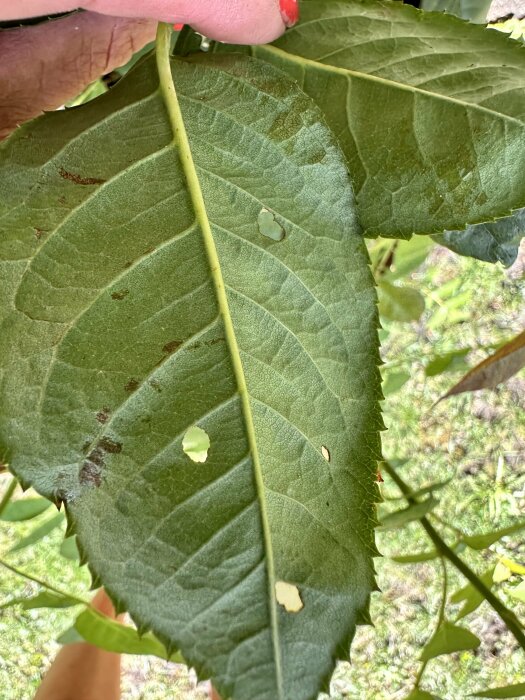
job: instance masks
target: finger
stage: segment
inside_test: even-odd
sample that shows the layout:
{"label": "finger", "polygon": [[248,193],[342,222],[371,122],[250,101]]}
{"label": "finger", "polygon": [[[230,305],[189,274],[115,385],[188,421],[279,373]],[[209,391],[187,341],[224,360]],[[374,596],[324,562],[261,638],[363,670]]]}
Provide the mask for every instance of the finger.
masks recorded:
{"label": "finger", "polygon": [[105,16],[90,12],[84,12],[33,26],[0,31],[0,138],[4,138],[18,125],[44,111],[54,110],[79,93],[87,84],[116,67],[125,64],[134,53],[155,37],[156,23],[151,20],[133,19]]}
{"label": "finger", "polygon": [[[221,41],[243,44],[254,44],[270,42],[282,34],[287,26],[294,24],[298,17],[298,0],[196,0],[143,0],[139,3],[134,0],[84,0],[81,4],[85,9],[114,16],[141,18],[149,18],[164,22],[188,24],[207,37]],[[0,9],[0,19],[14,19],[23,17],[45,15],[73,9],[79,6],[75,0],[21,0],[16,3],[8,3]]]}

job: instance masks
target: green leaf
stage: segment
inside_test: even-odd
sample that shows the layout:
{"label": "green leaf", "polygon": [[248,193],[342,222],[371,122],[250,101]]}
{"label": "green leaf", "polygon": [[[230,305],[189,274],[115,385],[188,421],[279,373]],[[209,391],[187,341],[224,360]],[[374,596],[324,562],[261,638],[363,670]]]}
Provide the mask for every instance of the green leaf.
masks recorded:
{"label": "green leaf", "polygon": [[511,587],[507,588],[507,591],[510,596],[521,602],[525,603],[525,581],[524,581],[515,587]]}
{"label": "green leaf", "polygon": [[402,240],[398,241],[394,253],[393,262],[384,276],[387,280],[392,281],[405,277],[418,268],[427,258],[430,252],[435,246],[432,238],[425,236],[415,236],[408,240]]}
{"label": "green leaf", "polygon": [[[151,629],[170,649],[177,647],[202,678],[211,676],[222,696],[245,700],[313,697],[325,686],[337,656],[346,657],[357,619],[362,619],[375,584],[373,572],[376,477],[380,424],[376,297],[364,242],[358,230],[345,159],[319,111],[297,86],[274,68],[245,57],[211,55],[172,64],[185,122],[195,168],[189,190],[151,60],[145,59],[107,94],[73,110],[52,113],[20,128],[0,149],[1,287],[0,318],[8,332],[0,333],[0,358],[4,380],[0,404],[0,440],[7,442],[13,471],[48,497],[65,501],[83,554],[120,609],[127,608],[140,629]],[[182,450],[183,435],[196,424],[211,438],[207,461],[196,465]],[[303,608],[292,614],[276,601],[275,586],[280,581],[297,587]],[[284,240],[274,241],[259,232],[258,217],[262,208],[272,211],[285,230]]]}
{"label": "green leaf", "polygon": [[68,596],[59,594],[51,591],[43,591],[31,597],[21,597],[13,599],[0,605],[0,609],[17,605],[21,605],[24,610],[42,608],[65,608],[78,605],[80,600]]}
{"label": "green leaf", "polygon": [[34,529],[26,536],[20,539],[9,551],[12,552],[18,551],[35,544],[41,540],[63,524],[65,517],[63,513],[58,513]]}
{"label": "green leaf", "polygon": [[421,9],[428,11],[442,11],[456,15],[472,22],[484,24],[486,22],[487,16],[492,0],[422,0],[421,5]]}
{"label": "green leaf", "polygon": [[477,550],[481,550],[489,547],[503,537],[525,529],[525,521],[521,521],[511,526],[486,533],[468,536],[463,536],[463,541],[471,548]]}
{"label": "green leaf", "polygon": [[439,628],[424,648],[421,657],[421,661],[427,661],[440,655],[453,653],[453,652],[476,649],[480,644],[479,638],[468,630],[453,624],[446,620]]}
{"label": "green leaf", "polygon": [[360,220],[367,236],[409,237],[413,233],[439,233],[511,215],[513,210],[525,207],[525,127],[524,120],[525,54],[520,44],[499,33],[445,14],[421,12],[403,3],[369,0],[304,0],[301,4],[301,20],[273,45],[251,48],[254,54],[288,72],[322,107],[347,156],[358,199]]}
{"label": "green leaf", "polygon": [[145,655],[152,655],[165,659],[170,658],[174,661],[183,662],[179,654],[168,655],[166,649],[162,643],[149,633],[142,636],[134,629],[112,620],[97,612],[88,606],[76,619],[74,627],[84,640],[91,644],[107,651],[124,654]]}
{"label": "green leaf", "polygon": [[421,294],[418,290],[408,287],[397,286],[383,280],[381,280],[378,285],[379,299],[379,312],[381,316],[391,321],[404,322],[417,321],[425,310],[425,301]]}
{"label": "green leaf", "polygon": [[435,550],[428,550],[430,551],[421,552],[416,554],[410,555],[389,556],[389,560],[390,559],[397,563],[404,564],[410,564],[424,562],[432,560],[440,556],[439,552]]}
{"label": "green leaf", "polygon": [[522,698],[525,694],[525,682],[517,684],[494,688],[473,693],[471,696],[489,698]]}
{"label": "green leaf", "polygon": [[514,263],[517,257],[521,240],[525,235],[525,209],[520,209],[512,216],[504,218],[494,222],[484,223],[471,226],[462,231],[447,231],[433,236],[434,240],[461,255],[473,257],[483,261],[495,263],[500,261],[506,268]]}
{"label": "green leaf", "polygon": [[435,695],[422,690],[416,687],[404,700],[441,700],[439,697]]}
{"label": "green leaf", "polygon": [[71,536],[64,539],[60,547],[60,554],[65,558],[74,561],[79,559],[79,553],[77,545],[75,536]]}
{"label": "green leaf", "polygon": [[380,530],[393,529],[405,526],[408,523],[423,517],[431,511],[439,502],[431,497],[420,503],[412,505],[379,518],[380,524]]}
{"label": "green leaf", "polygon": [[465,348],[434,356],[427,364],[425,368],[425,375],[429,377],[436,376],[445,372],[464,371],[470,367],[465,360],[465,356],[472,350],[469,348]]}
{"label": "green leaf", "polygon": [[[450,598],[450,602],[454,604],[464,603],[455,620],[461,619],[476,610],[482,603],[486,599],[470,582],[463,587],[455,592]],[[478,577],[490,590],[493,586],[493,582],[494,565]]]}
{"label": "green leaf", "polygon": [[31,498],[29,499],[22,499],[10,502],[0,516],[0,520],[5,521],[14,522],[25,521],[36,517],[45,511],[52,505],[50,501],[44,498]]}
{"label": "green leaf", "polygon": [[408,373],[403,371],[401,372],[385,372],[385,377],[382,388],[383,390],[383,394],[385,398],[399,391],[407,382],[412,376]]}

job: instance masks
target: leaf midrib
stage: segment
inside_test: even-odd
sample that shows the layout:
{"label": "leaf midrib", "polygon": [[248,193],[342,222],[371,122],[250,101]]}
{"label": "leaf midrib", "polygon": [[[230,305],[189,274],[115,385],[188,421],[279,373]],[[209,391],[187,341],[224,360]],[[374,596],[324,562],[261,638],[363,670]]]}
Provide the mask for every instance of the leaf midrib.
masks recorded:
{"label": "leaf midrib", "polygon": [[424,89],[404,83],[400,83],[393,80],[363,72],[322,63],[315,60],[305,58],[297,54],[288,52],[273,45],[251,47],[252,56],[263,55],[267,53],[273,54],[282,59],[297,63],[303,67],[308,66],[316,69],[349,77],[349,76],[376,83],[399,90],[416,94],[455,104],[467,110],[474,110],[517,125],[522,129],[525,125],[524,121],[481,105]]}
{"label": "leaf midrib", "polygon": [[270,527],[265,496],[265,489],[248,389],[229,306],[220,261],[216,247],[188,137],[173,81],[170,60],[170,42],[171,28],[165,24],[159,24],[156,47],[156,57],[160,83],[160,91],[164,101],[173,135],[173,143],[177,146],[181,166],[188,186],[188,190],[197,221],[201,229],[220,314],[224,324],[225,334],[242,407],[248,444],[252,456],[256,489],[258,498],[263,532],[268,584],[271,632],[278,698],[284,700],[277,612],[277,603],[275,597],[275,568]]}

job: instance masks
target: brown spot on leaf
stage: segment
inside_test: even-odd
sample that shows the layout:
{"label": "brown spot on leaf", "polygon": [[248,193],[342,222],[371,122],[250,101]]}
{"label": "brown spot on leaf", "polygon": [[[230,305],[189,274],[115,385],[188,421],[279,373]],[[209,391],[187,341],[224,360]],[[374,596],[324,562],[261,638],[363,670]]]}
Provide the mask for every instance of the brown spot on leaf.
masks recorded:
{"label": "brown spot on leaf", "polygon": [[83,463],[79,473],[79,481],[81,485],[100,487],[102,480],[102,471],[105,465],[105,456],[107,453],[112,454],[119,454],[122,450],[122,443],[117,442],[106,436],[104,436],[91,451]]}
{"label": "brown spot on leaf", "polygon": [[61,177],[74,183],[80,185],[96,185],[105,183],[107,181],[105,179],[89,177],[82,177],[81,175],[70,172],[61,167],[58,172]]}
{"label": "brown spot on leaf", "polygon": [[34,234],[36,239],[39,240],[43,237],[42,236],[47,232],[42,229],[35,227],[34,228]]}
{"label": "brown spot on leaf", "polygon": [[110,409],[106,407],[105,407],[97,413],[96,416],[97,421],[103,424],[107,422],[110,413]]}
{"label": "brown spot on leaf", "polygon": [[173,340],[165,344],[162,349],[163,349],[163,352],[168,353],[168,354],[173,352],[174,351],[183,344],[183,340]]}
{"label": "brown spot on leaf", "polygon": [[101,467],[88,459],[82,464],[79,474],[79,481],[82,486],[100,487],[102,479]]}
{"label": "brown spot on leaf", "polygon": [[119,454],[122,450],[122,443],[117,442],[108,437],[103,437],[98,443],[96,449],[99,449],[106,453]]}
{"label": "brown spot on leaf", "polygon": [[117,291],[116,291],[111,294],[111,298],[115,300],[123,300],[129,293],[129,289],[125,289]]}
{"label": "brown spot on leaf", "polygon": [[134,391],[138,388],[139,384],[139,383],[136,379],[132,378],[131,378],[124,387],[125,391],[129,392],[133,392]]}

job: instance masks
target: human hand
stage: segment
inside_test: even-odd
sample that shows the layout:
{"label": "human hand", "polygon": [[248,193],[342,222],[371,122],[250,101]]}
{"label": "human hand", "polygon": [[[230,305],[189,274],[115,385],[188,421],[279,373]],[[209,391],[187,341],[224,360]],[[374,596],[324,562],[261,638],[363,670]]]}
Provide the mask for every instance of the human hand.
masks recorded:
{"label": "human hand", "polygon": [[[297,0],[171,0],[144,0],[138,4],[135,0],[83,0],[82,5],[87,11],[30,26],[0,31],[0,139],[5,137],[18,125],[44,111],[54,110],[79,93],[89,83],[118,66],[126,63],[135,52],[154,39],[157,21],[189,24],[207,37],[221,41],[244,44],[266,43],[275,39],[298,19]],[[1,3],[0,21],[65,12],[79,6],[75,0],[20,0],[15,3]]]}

